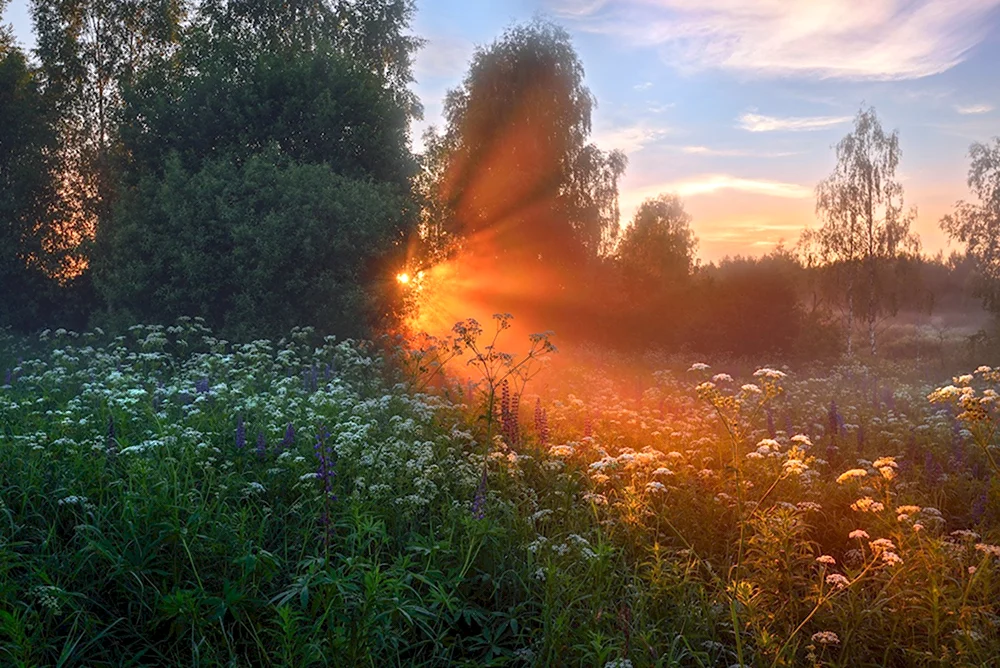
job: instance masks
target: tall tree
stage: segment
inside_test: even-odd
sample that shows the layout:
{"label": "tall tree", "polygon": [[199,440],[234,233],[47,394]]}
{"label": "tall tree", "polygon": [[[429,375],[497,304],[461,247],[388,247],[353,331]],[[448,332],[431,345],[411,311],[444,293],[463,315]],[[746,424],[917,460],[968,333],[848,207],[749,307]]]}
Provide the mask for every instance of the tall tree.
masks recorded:
{"label": "tall tree", "polygon": [[[58,112],[59,145],[58,183],[61,203],[59,242],[72,250],[91,238],[100,220],[108,215],[113,201],[112,155],[124,90],[135,82],[140,73],[169,57],[179,42],[181,26],[187,11],[186,0],[32,0],[32,13],[37,43],[36,51],[44,78],[47,96]],[[86,266],[86,257],[77,249],[77,271]]]}
{"label": "tall tree", "polygon": [[419,100],[409,87],[413,80],[412,66],[415,53],[424,42],[407,31],[415,13],[415,0],[206,0],[199,5],[199,24],[205,26],[214,39],[225,38],[240,46],[240,51],[252,58],[264,52],[291,52],[316,49],[321,44],[334,47],[380,79],[412,119],[421,115]]}
{"label": "tall tree", "polygon": [[58,274],[64,258],[51,243],[58,202],[54,177],[55,167],[52,157],[58,148],[53,109],[43,89],[40,73],[30,65],[7,31],[0,31],[0,131],[0,295],[0,327],[9,325],[22,329],[32,329],[48,318],[55,286],[49,275]]}
{"label": "tall tree", "polygon": [[691,216],[684,209],[682,201],[676,195],[662,194],[644,201],[636,212],[631,225],[626,228],[617,249],[616,258],[624,275],[626,289],[634,294],[651,294],[682,282],[689,276],[694,266],[694,254],[698,243],[690,226]]}
{"label": "tall tree", "polygon": [[863,312],[867,326],[870,352],[876,354],[876,326],[879,313],[884,305],[880,299],[879,272],[902,254],[919,250],[919,240],[910,230],[911,221],[915,218],[915,210],[904,211],[903,189],[895,174],[901,155],[897,130],[887,135],[883,130],[874,109],[870,107],[859,111],[855,118],[853,130],[836,145],[837,164],[832,174],[817,186],[816,210],[824,222],[816,234],[816,240],[825,259],[843,265],[847,274],[847,353],[853,354],[852,339],[859,271],[867,277],[866,293],[867,301]]}
{"label": "tall tree", "polygon": [[983,279],[979,291],[987,306],[994,312],[1000,311],[1000,235],[1000,136],[991,143],[973,143],[969,150],[970,165],[967,185],[979,201],[974,203],[959,200],[953,213],[944,216],[939,225],[952,238],[966,245],[967,252],[975,261],[979,273]]}
{"label": "tall tree", "polygon": [[98,229],[94,258],[94,281],[114,314],[121,320],[169,321],[180,315],[199,315],[228,336],[280,335],[294,325],[309,324],[338,335],[362,336],[394,309],[394,274],[415,220],[409,189],[415,167],[407,146],[408,114],[382,80],[326,44],[303,50],[240,56],[238,66],[231,66],[240,45],[222,38],[197,40],[183,50],[174,63],[153,69],[126,93],[121,134],[123,153],[119,199],[112,216]]}
{"label": "tall tree", "polygon": [[606,153],[588,142],[594,98],[583,83],[584,70],[567,33],[553,24],[537,21],[508,29],[495,43],[477,50],[462,85],[448,94],[444,105],[447,124],[444,141],[449,150],[440,191],[462,236],[488,235],[499,256],[521,262],[540,262],[565,271],[609,251],[618,228],[617,183],[627,163],[620,152]]}

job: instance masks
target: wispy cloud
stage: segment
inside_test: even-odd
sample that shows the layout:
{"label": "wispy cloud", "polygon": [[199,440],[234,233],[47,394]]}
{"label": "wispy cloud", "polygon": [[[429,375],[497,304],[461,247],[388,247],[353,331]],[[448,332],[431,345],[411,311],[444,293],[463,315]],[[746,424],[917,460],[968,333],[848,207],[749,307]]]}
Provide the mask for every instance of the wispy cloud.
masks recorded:
{"label": "wispy cloud", "polygon": [[633,85],[633,89],[638,91],[642,91],[650,89],[653,85],[653,82],[648,81]]}
{"label": "wispy cloud", "polygon": [[634,44],[663,47],[665,60],[678,67],[692,69],[712,67],[760,75],[803,75],[827,78],[893,80],[919,78],[943,72],[957,65],[989,32],[992,15],[1000,0],[866,0],[812,0],[794,3],[786,0],[618,0],[547,0],[555,13],[583,30],[616,35]]}
{"label": "wispy cloud", "polygon": [[596,144],[606,149],[616,149],[621,150],[628,154],[635,153],[671,134],[671,128],[650,125],[640,122],[632,125],[594,129],[593,139]]}
{"label": "wispy cloud", "polygon": [[824,129],[851,121],[851,116],[787,117],[777,117],[748,112],[741,115],[738,119],[740,128],[753,132],[794,131],[812,131]]}
{"label": "wispy cloud", "polygon": [[973,115],[989,113],[994,110],[994,106],[987,104],[975,104],[971,105],[958,105],[954,108],[959,114],[966,115]]}
{"label": "wispy cloud", "polygon": [[698,145],[680,146],[679,151],[687,154],[708,156],[715,157],[762,157],[767,158],[792,156],[798,154],[795,152],[786,151],[778,152],[764,152],[741,149],[725,149],[715,148]]}
{"label": "wispy cloud", "polygon": [[682,197],[693,197],[713,194],[726,190],[733,190],[758,195],[791,199],[800,199],[813,197],[813,189],[797,184],[770,180],[739,177],[727,174],[706,174],[686,179],[664,183],[623,192],[621,196],[624,209],[637,204],[648,197],[655,196],[660,193],[674,193]]}

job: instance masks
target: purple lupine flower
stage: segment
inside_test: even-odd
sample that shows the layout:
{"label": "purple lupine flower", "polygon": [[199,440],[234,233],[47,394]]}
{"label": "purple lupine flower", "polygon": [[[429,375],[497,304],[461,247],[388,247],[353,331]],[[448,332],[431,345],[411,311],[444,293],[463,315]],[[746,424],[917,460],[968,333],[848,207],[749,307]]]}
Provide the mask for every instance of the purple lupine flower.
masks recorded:
{"label": "purple lupine flower", "polygon": [[265,437],[263,431],[259,431],[257,436],[256,443],[256,453],[259,459],[263,459],[266,455],[266,442]]}
{"label": "purple lupine flower", "polygon": [[593,436],[593,426],[591,417],[588,415],[585,420],[584,429],[584,437],[588,438]]}
{"label": "purple lupine flower", "polygon": [[828,410],[828,433],[835,438],[839,431],[839,426],[840,418],[835,400],[831,400]]}
{"label": "purple lupine flower", "polygon": [[324,427],[321,427],[317,434],[314,449],[317,460],[317,477],[322,483],[324,494],[332,500],[337,500],[333,493],[333,479],[336,475],[335,468],[336,456],[329,443],[330,432]]}
{"label": "purple lupine flower", "polygon": [[982,492],[973,502],[971,509],[971,514],[973,523],[977,523],[982,519],[986,512],[987,508],[987,492]]}
{"label": "purple lupine flower", "polygon": [[195,381],[195,387],[196,393],[201,394],[207,394],[210,389],[210,383],[208,377],[203,377]]}
{"label": "purple lupine flower", "polygon": [[474,519],[480,520],[485,518],[487,484],[488,486],[487,470],[484,464],[481,478],[475,492],[471,511]]}
{"label": "purple lupine flower", "polygon": [[242,416],[239,416],[237,422],[235,437],[235,441],[236,447],[240,450],[244,450],[246,443],[246,428]]}
{"label": "purple lupine flower", "polygon": [[784,420],[785,424],[785,428],[786,436],[792,436],[795,432],[792,419],[790,412],[786,412]]}
{"label": "purple lupine flower", "polygon": [[7,368],[4,375],[4,381],[3,385],[9,388],[12,384],[13,380],[12,368]]}
{"label": "purple lupine flower", "polygon": [[276,454],[280,454],[294,445],[295,435],[295,431],[293,425],[289,422],[286,428],[283,439],[281,440],[276,448]]}
{"label": "purple lupine flower", "polygon": [[774,419],[773,412],[770,407],[766,407],[766,413],[767,429],[770,438],[774,439],[776,436],[776,427]]}
{"label": "purple lupine flower", "polygon": [[865,429],[863,424],[858,424],[857,436],[856,434],[858,450],[860,451],[863,447],[865,443]]}
{"label": "purple lupine flower", "polygon": [[535,425],[539,440],[542,446],[547,446],[549,441],[550,435],[547,419],[547,415],[545,410],[541,404],[540,398],[536,399],[535,416]]}
{"label": "purple lupine flower", "polygon": [[330,446],[329,441],[330,434],[325,427],[320,427],[317,433],[314,451],[317,458],[317,477],[320,481],[322,486],[323,511],[319,521],[324,528],[324,544],[328,549],[332,530],[331,513],[331,504],[338,499],[333,492],[333,479],[335,475],[336,454]]}

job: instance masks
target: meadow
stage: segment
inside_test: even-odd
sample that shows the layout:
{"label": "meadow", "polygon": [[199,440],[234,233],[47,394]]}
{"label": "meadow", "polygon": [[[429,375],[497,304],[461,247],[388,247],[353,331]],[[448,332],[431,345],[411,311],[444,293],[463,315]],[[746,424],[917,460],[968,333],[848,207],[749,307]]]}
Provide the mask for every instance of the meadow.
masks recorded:
{"label": "meadow", "polygon": [[235,344],[217,338],[197,319],[180,319],[175,326],[133,326],[123,336],[57,330],[29,340],[6,335],[0,343],[0,661],[5,665],[446,666],[979,666],[1000,663],[1000,474],[995,447],[1000,373],[987,367],[941,371],[910,362],[856,361],[795,368],[652,354],[628,359],[605,351],[556,351],[545,334],[534,337],[520,354],[504,315],[492,323],[460,322],[452,338],[412,344],[332,339],[301,328],[281,340]]}

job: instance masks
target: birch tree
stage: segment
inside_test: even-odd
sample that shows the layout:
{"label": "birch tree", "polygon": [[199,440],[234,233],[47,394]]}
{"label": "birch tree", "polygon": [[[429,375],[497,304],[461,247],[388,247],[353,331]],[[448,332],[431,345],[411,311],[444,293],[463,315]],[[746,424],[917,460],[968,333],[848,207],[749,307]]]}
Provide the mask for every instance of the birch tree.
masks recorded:
{"label": "birch tree", "polygon": [[[837,164],[832,174],[817,186],[816,212],[824,222],[816,236],[824,260],[841,264],[846,273],[847,329],[847,353],[852,356],[854,320],[859,308],[866,324],[870,351],[873,356],[877,354],[876,325],[885,305],[879,279],[880,271],[902,256],[919,251],[919,239],[909,230],[916,213],[914,209],[905,210],[903,187],[895,175],[901,156],[898,132],[885,133],[874,109],[870,107],[857,112],[853,130],[836,145]],[[856,303],[862,286],[864,290],[864,304]]]}
{"label": "birch tree", "polygon": [[981,277],[982,284],[978,288],[987,306],[995,312],[1000,311],[1000,233],[1000,137],[996,137],[991,144],[973,143],[969,150],[970,164],[968,186],[979,201],[975,203],[960,201],[955,205],[955,210],[940,221],[941,228],[953,239],[965,244],[968,254],[974,261]]}

